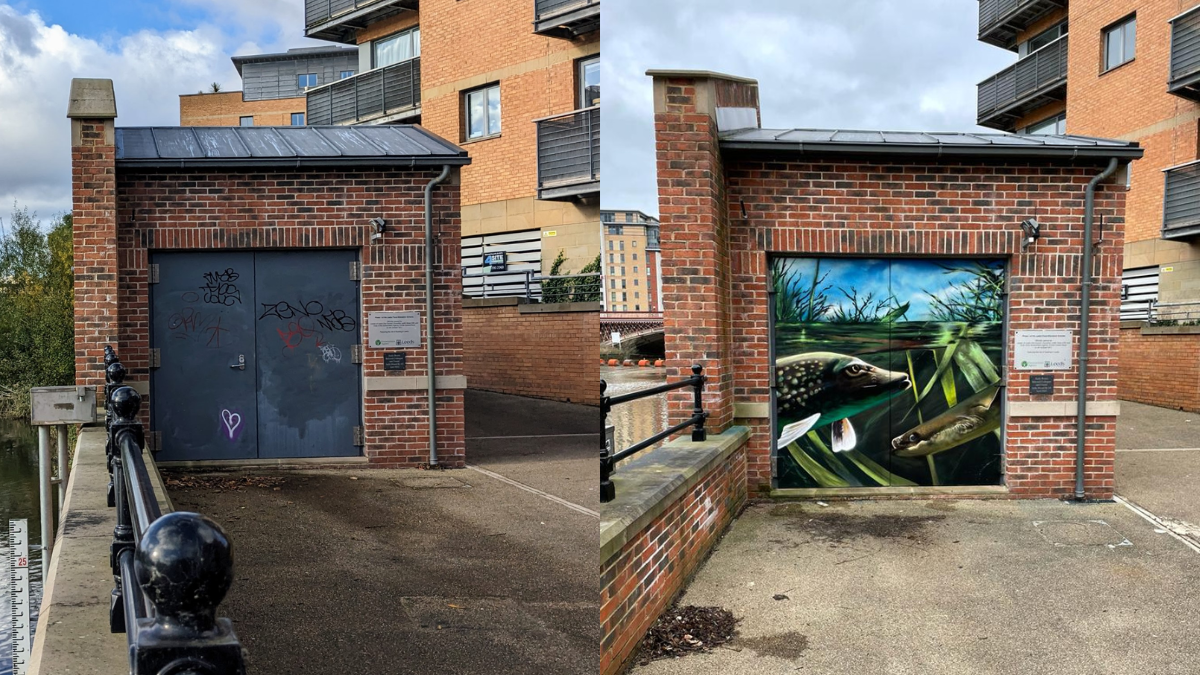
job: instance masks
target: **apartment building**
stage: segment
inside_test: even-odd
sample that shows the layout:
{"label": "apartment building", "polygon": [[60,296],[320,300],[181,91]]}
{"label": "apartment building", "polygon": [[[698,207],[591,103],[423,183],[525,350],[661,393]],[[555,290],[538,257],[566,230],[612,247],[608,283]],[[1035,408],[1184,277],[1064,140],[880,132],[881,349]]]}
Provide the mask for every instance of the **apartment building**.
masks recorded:
{"label": "apartment building", "polygon": [[662,312],[660,290],[662,282],[660,274],[659,220],[639,211],[619,210],[602,210],[601,215],[603,230],[602,270],[604,291],[604,309],[613,312]]}
{"label": "apartment building", "polygon": [[526,273],[547,274],[561,251],[566,260],[561,272],[578,272],[600,254],[599,171],[600,128],[599,35],[600,0],[307,0],[305,35],[358,49],[358,74],[306,90],[309,125],[419,124],[436,135],[457,143],[471,154],[472,163],[462,171],[462,243],[463,291],[468,296],[524,293]]}
{"label": "apartment building", "polygon": [[[1194,338],[1161,335],[1165,328],[1131,323],[1153,319],[1160,323],[1192,323],[1200,318],[1200,138],[1200,4],[1194,0],[979,0],[978,40],[1015,52],[1016,63],[978,84],[978,124],[1023,134],[1063,133],[1137,141],[1145,151],[1144,158],[1130,166],[1125,227],[1121,317],[1123,321],[1120,385],[1122,398],[1200,410],[1200,362],[1190,367],[1197,372],[1197,382],[1189,382],[1186,402],[1163,391],[1157,383],[1168,375],[1162,364],[1196,363]],[[1099,238],[1108,235],[1102,223]]]}
{"label": "apartment building", "polygon": [[243,81],[240,91],[180,95],[180,126],[300,126],[306,124],[306,90],[338,80],[353,77],[358,71],[358,49],[331,46],[292,49],[282,53],[233,56],[232,61]]}

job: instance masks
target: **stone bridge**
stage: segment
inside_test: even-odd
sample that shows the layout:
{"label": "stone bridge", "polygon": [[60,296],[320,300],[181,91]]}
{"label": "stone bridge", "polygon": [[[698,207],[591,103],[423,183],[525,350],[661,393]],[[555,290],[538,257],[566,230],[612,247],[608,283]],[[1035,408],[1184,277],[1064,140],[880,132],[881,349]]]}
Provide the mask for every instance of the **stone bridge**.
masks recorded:
{"label": "stone bridge", "polygon": [[628,347],[632,344],[635,350],[656,345],[660,351],[663,340],[664,330],[663,316],[661,312],[602,312],[600,319],[600,344],[608,346],[613,344],[613,333],[619,333],[622,346]]}

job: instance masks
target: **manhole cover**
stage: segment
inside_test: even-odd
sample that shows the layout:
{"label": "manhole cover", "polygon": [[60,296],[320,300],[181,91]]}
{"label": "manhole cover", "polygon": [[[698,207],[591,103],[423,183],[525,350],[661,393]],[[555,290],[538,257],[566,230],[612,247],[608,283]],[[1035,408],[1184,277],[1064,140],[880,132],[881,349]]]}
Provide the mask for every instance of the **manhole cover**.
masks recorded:
{"label": "manhole cover", "polygon": [[1080,521],[1063,520],[1059,521],[1034,521],[1033,524],[1044,539],[1055,546],[1071,547],[1084,546],[1105,546],[1111,548],[1122,546],[1133,546],[1131,542],[1121,533],[1102,520],[1086,520]]}

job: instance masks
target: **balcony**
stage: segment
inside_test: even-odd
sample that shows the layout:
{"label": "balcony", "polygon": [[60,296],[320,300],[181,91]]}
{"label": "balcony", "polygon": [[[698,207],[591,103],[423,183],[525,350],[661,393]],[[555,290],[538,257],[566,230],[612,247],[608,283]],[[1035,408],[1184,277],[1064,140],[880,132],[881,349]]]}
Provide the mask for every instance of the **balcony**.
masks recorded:
{"label": "balcony", "polygon": [[581,35],[597,31],[600,27],[600,0],[534,0],[535,15],[534,32],[544,36],[572,39]]}
{"label": "balcony", "polygon": [[356,31],[384,18],[407,11],[417,11],[419,0],[305,0],[305,37],[352,45],[356,45]]}
{"label": "balcony", "polygon": [[978,107],[977,124],[1006,131],[1013,131],[1018,119],[1032,111],[1051,102],[1066,100],[1068,36],[1063,36],[1023,58],[1011,66],[978,84]]}
{"label": "balcony", "polygon": [[600,107],[597,106],[537,120],[538,184],[538,199],[564,201],[598,196],[600,191]]}
{"label": "balcony", "polygon": [[333,125],[378,124],[411,120],[421,115],[420,57],[370,71],[307,90],[307,123],[311,125]]}
{"label": "balcony", "polygon": [[1185,239],[1200,235],[1200,160],[1164,169],[1165,182],[1163,208],[1162,239]]}
{"label": "balcony", "polygon": [[1168,84],[1168,92],[1194,101],[1200,101],[1200,5],[1170,20],[1171,28],[1170,72]]}
{"label": "balcony", "polygon": [[1066,4],[1065,0],[979,0],[978,39],[983,42],[1014,51],[1017,45],[1016,38],[1019,33],[1027,29],[1035,22],[1054,10],[1065,8]]}

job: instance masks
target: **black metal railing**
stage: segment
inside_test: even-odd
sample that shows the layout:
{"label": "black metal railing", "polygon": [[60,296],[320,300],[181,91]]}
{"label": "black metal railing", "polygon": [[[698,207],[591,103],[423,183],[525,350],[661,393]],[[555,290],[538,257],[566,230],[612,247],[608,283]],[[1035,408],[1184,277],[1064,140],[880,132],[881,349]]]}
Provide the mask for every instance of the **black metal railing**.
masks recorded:
{"label": "black metal railing", "polygon": [[615,451],[612,433],[606,429],[602,442],[601,457],[601,475],[600,490],[601,502],[611,502],[615,497],[615,487],[611,479],[616,463],[658,443],[687,428],[692,427],[692,442],[701,442],[706,440],[705,422],[709,414],[703,410],[703,385],[707,380],[701,365],[692,365],[692,376],[674,383],[660,385],[617,396],[606,396],[607,383],[601,379],[602,396],[601,401],[602,415],[607,416],[613,406],[675,390],[691,387],[694,395],[692,415],[686,420],[670,427],[619,452]]}
{"label": "black metal railing", "polygon": [[1064,0],[979,0],[978,15],[978,35],[981,40],[1003,47],[1010,48],[1015,41],[1016,34],[1027,28],[1051,10],[1065,6]]}
{"label": "black metal railing", "polygon": [[1192,100],[1200,100],[1200,5],[1171,19],[1170,67],[1168,91]]}
{"label": "black metal railing", "polygon": [[380,3],[384,0],[305,0],[305,18],[306,26],[312,26],[326,22],[335,17],[340,16],[361,8]]}
{"label": "black metal railing", "polygon": [[574,196],[599,191],[600,169],[600,106],[588,108],[536,120],[537,127],[538,179],[539,198],[546,198],[545,191],[556,191],[565,196]]}
{"label": "black metal railing", "polygon": [[1166,239],[1190,238],[1200,234],[1200,160],[1164,170],[1164,188],[1162,237]]}
{"label": "black metal railing", "polygon": [[1067,71],[1068,36],[1064,35],[1021,59],[1014,64],[980,83],[977,89],[977,123],[986,126],[997,127],[996,117],[1003,115],[1024,104],[1037,102],[1049,92],[1066,83]]}
{"label": "black metal railing", "polygon": [[598,30],[600,23],[600,0],[534,0],[534,32],[553,37],[572,38]]}
{"label": "black metal railing", "polygon": [[307,122],[311,125],[351,124],[410,110],[415,110],[421,102],[420,56],[412,59],[361,73],[306,91]]}
{"label": "black metal railing", "polygon": [[522,297],[527,300],[545,303],[585,302],[600,302],[602,298],[602,277],[599,272],[564,275],[544,276],[533,270],[481,273],[463,273],[463,294],[468,297],[486,298],[509,297]]}
{"label": "black metal railing", "polygon": [[162,515],[143,455],[144,431],[138,418],[142,396],[123,383],[126,372],[111,347],[105,347],[105,404],[108,439],[106,449],[111,481],[109,503],[118,510],[109,560],[115,584],[110,603],[110,631],[127,635],[131,675],[245,675],[243,651],[228,619],[216,618],[216,609],[232,584],[231,544],[219,524],[199,514],[180,511]]}

